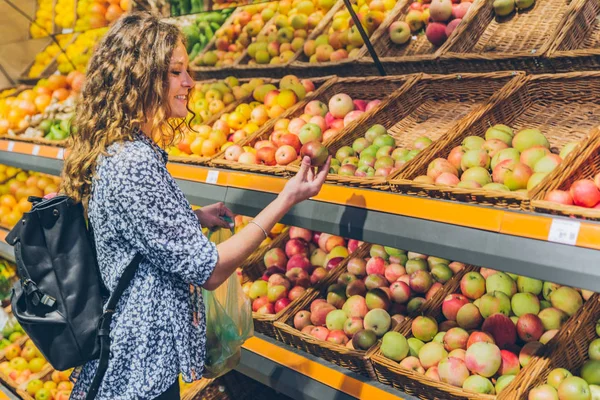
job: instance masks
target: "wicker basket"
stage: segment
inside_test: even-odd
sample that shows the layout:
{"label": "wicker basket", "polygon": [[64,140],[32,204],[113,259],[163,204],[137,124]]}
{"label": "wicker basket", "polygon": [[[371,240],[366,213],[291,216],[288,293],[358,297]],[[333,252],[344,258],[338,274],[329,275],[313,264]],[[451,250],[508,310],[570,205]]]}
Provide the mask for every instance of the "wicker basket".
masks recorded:
{"label": "wicker basket", "polygon": [[534,388],[545,383],[548,375],[555,368],[564,368],[576,374],[588,358],[588,344],[597,337],[595,329],[596,322],[600,319],[600,294],[595,294],[585,303],[580,312],[571,318],[549,344],[543,356],[535,359],[527,366],[529,374],[522,379],[516,380],[509,387],[499,398],[509,400],[527,400],[529,391]]}
{"label": "wicker basket", "polygon": [[[330,98],[339,93],[345,93],[354,98],[361,98],[367,100],[384,100],[397,90],[410,86],[418,77],[418,75],[404,75],[406,76],[351,78],[335,78],[324,85],[307,101],[301,107],[295,108],[294,112],[282,116],[280,119],[285,118],[292,119],[298,117],[303,114],[304,106],[308,101],[314,100],[318,100],[328,104]],[[299,160],[287,166],[275,166],[255,165],[249,166],[253,169],[248,169],[246,165],[229,162],[221,158],[212,161],[220,167],[228,167],[248,170],[255,172],[284,175],[288,172],[295,173],[299,168]],[[267,140],[272,132],[272,128],[279,119],[273,121],[273,124],[267,128],[262,128],[247,140],[245,144],[248,145],[260,140]],[[346,128],[354,126],[364,117],[361,117]],[[371,114],[375,113],[382,107],[381,103]]]}
{"label": "wicker basket", "polygon": [[[521,85],[491,107],[486,110],[484,114],[470,121],[445,142],[436,145],[415,163],[390,182],[393,188],[404,193],[498,207],[503,208],[528,210],[530,205],[530,194],[476,189],[464,189],[448,186],[417,183],[412,180],[418,176],[426,174],[429,163],[439,157],[447,157],[453,147],[461,145],[464,138],[471,135],[483,137],[490,126],[497,124],[505,124],[517,130],[528,128],[537,128],[545,134],[555,152],[565,144],[574,141],[581,141],[585,144],[591,130],[600,124],[600,73],[592,72],[577,72],[564,74],[529,76]],[[574,153],[564,162],[568,165],[571,161]]]}
{"label": "wicker basket", "polygon": [[[495,398],[510,400],[520,399],[522,395],[527,393],[528,382],[536,377],[539,372],[535,366],[537,360],[542,360],[542,356],[559,346],[562,342],[559,337],[569,331],[573,323],[588,314],[590,310],[598,308],[597,294],[596,299],[592,298],[583,305],[577,313],[565,323],[554,338],[544,346],[544,350],[541,350],[527,366],[523,367],[513,382],[498,396],[478,394],[467,392],[458,387],[430,379],[424,375],[403,368],[396,362],[385,357],[378,346],[372,357],[372,360],[378,381],[425,400],[491,400]],[[442,307],[443,298],[436,297],[438,301],[432,300],[422,314],[438,320],[442,317]],[[407,320],[401,325],[395,329],[407,338],[412,337],[411,325],[413,320]],[[471,267],[467,270],[479,271],[479,267]],[[453,293],[459,288],[460,282],[454,291],[445,293]],[[590,326],[594,325],[590,322]]]}
{"label": "wicker basket", "polygon": [[[378,343],[367,351],[352,349],[345,346],[319,340],[310,335],[301,332],[293,327],[293,320],[296,313],[302,310],[308,310],[312,301],[326,296],[328,286],[336,281],[339,276],[346,271],[347,259],[336,270],[319,291],[315,291],[309,295],[304,297],[300,303],[294,307],[289,309],[286,313],[275,325],[279,331],[280,337],[283,342],[306,352],[322,358],[337,365],[368,377],[375,379],[376,375],[369,357],[380,347]],[[441,304],[446,295],[455,291],[459,288],[461,278],[467,272],[473,270],[471,266],[465,268],[448,281],[432,298],[424,303],[420,309],[414,312],[412,317],[428,310],[432,305]],[[365,244],[351,256],[353,257],[363,258],[368,256],[371,246],[370,244]],[[401,323],[396,329],[405,324]]]}
{"label": "wicker basket", "polygon": [[[302,47],[295,52],[293,57],[288,62],[281,64],[267,64],[263,65],[257,64],[249,64],[251,58],[248,54],[247,48],[235,67],[237,72],[243,76],[262,76],[271,75],[274,70],[281,70],[285,71],[287,66],[298,58],[304,52]],[[331,21],[334,14],[344,6],[343,0],[338,0],[328,12],[320,21],[316,27],[308,32],[307,40],[315,39],[316,38],[315,34],[322,31]],[[267,30],[269,25],[273,23],[274,19],[272,19],[269,24],[264,25],[263,32]]]}
{"label": "wicker basket", "polygon": [[17,132],[13,135],[6,135],[0,136],[0,139],[4,139],[9,140],[35,144],[56,147],[61,147],[66,148],[70,146],[70,138],[62,140],[51,140],[43,138],[44,137],[38,138],[32,138],[24,137],[20,134],[25,131],[24,130]]}
{"label": "wicker basket", "polygon": [[549,49],[547,56],[552,66],[555,71],[562,71],[595,70],[600,66],[600,26],[598,23],[598,18],[600,14],[600,3],[595,0],[579,0],[573,3],[573,11],[568,13],[561,24],[562,28],[553,44]]}
{"label": "wicker basket", "polygon": [[[332,73],[338,75],[348,75],[344,73],[339,74],[338,69],[342,69],[350,70],[352,75],[361,76],[365,76],[372,75],[374,71],[373,65],[366,63],[358,63],[357,61],[369,53],[366,45],[363,45],[355,57],[346,59],[337,62],[327,61],[329,62],[309,63],[309,58],[301,51],[295,61],[290,64],[293,69],[306,69],[308,73]],[[392,22],[394,17],[408,0],[398,0],[392,10],[390,10],[378,28],[371,34],[370,39],[373,44],[376,38],[387,32],[387,27]],[[321,35],[328,33],[333,21],[331,20],[319,27],[322,29],[315,29],[308,39],[314,39]],[[342,1],[340,10],[345,7]]]}
{"label": "wicker basket", "polygon": [[600,129],[595,129],[591,136],[594,137],[587,146],[580,147],[578,152],[574,154],[569,163],[563,163],[551,173],[549,177],[537,187],[532,195],[532,199],[531,206],[534,211],[556,215],[564,216],[596,221],[600,221],[600,209],[587,208],[576,206],[568,206],[543,200],[547,193],[553,190],[569,190],[571,184],[580,179],[593,179],[596,175],[600,173]]}
{"label": "wicker basket", "polygon": [[[434,46],[427,38],[425,34],[413,35],[411,40],[408,43],[401,45],[396,44],[391,41],[388,31],[389,26],[396,21],[404,21],[411,8],[412,0],[405,1],[403,5],[397,9],[396,14],[389,20],[382,30],[378,30],[372,37],[372,42],[375,50],[384,66],[387,73],[392,74],[423,72],[431,72],[440,73],[444,72],[437,61],[451,40],[447,40],[445,45],[438,47]],[[485,0],[475,0],[464,19],[463,24],[475,14],[481,8],[485,6]],[[370,59],[370,55],[366,54],[364,58]],[[450,38],[456,35],[457,29]]]}
{"label": "wicker basket", "polygon": [[548,71],[547,59],[542,59],[562,27],[560,23],[565,14],[569,11],[569,5],[573,0],[536,0],[533,8],[519,12],[515,12],[507,17],[496,17],[493,8],[493,0],[484,0],[482,7],[462,24],[458,28],[445,47],[440,59],[442,63],[444,70],[454,72],[475,72],[519,69],[537,72]]}
{"label": "wicker basket", "polygon": [[[425,75],[408,88],[395,92],[381,109],[342,131],[329,146],[330,154],[335,154],[340,147],[352,145],[353,141],[362,136],[373,124],[380,124],[388,128],[388,133],[395,138],[397,147],[409,147],[417,137],[424,135],[435,141],[444,138],[453,132],[463,119],[473,118],[472,115],[480,115],[485,105],[491,106],[490,101],[494,94],[502,92],[505,86],[514,86],[524,78],[522,73],[497,72],[486,74],[440,75]],[[390,186],[386,178],[378,177],[370,178],[329,174],[327,181],[348,185],[384,189]],[[407,167],[419,160],[421,156],[417,157],[404,165],[390,177],[397,176]]]}
{"label": "wicker basket", "polygon": [[[266,246],[255,252],[242,268],[242,282],[244,283],[257,280],[261,278],[267,269],[263,261],[264,256],[266,252],[274,248],[280,248],[284,249],[286,244],[289,239],[289,230],[285,230],[268,246]],[[293,308],[314,290],[310,287],[301,297],[291,302],[286,308],[275,314],[262,314],[254,312],[252,314],[254,322],[254,327],[255,331],[261,333],[279,340],[279,331],[273,326],[274,322],[280,319],[289,309]],[[321,286],[321,283],[316,286]]]}

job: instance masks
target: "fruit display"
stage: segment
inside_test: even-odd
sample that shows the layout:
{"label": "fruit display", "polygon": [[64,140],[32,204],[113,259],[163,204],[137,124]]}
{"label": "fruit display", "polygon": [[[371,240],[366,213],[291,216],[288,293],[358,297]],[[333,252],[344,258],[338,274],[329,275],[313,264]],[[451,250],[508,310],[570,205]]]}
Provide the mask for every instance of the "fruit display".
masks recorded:
{"label": "fruit display", "polygon": [[0,99],[3,98],[8,97],[15,93],[17,90],[17,88],[8,88],[0,91]]}
{"label": "fruit display", "polygon": [[414,178],[418,182],[462,188],[524,193],[531,190],[545,178],[572,151],[577,147],[578,143],[574,142],[565,145],[558,154],[551,153],[551,144],[546,137],[540,130],[531,128],[522,129],[516,132],[509,126],[499,124],[490,127],[485,133],[485,137],[469,136],[463,140],[462,145],[454,147],[446,158],[437,158],[430,163],[427,168],[427,175]]}
{"label": "fruit display", "polygon": [[260,314],[276,314],[281,312],[285,309],[295,300],[300,298],[308,288],[316,285],[328,276],[328,274],[346,258],[360,247],[361,242],[354,240],[346,240],[341,237],[324,233],[315,232],[302,228],[290,227],[286,238],[266,251],[262,260],[263,276],[253,281],[249,280],[243,284],[243,289],[252,301],[253,312]]}
{"label": "fruit display", "polygon": [[296,53],[302,50],[308,37],[336,4],[335,0],[302,0],[291,3],[287,1],[279,2],[278,14],[268,23],[263,31],[257,36],[257,40],[248,46],[248,64],[284,64],[292,60]]}
{"label": "fruit display", "polygon": [[199,12],[205,11],[204,2],[203,0],[169,0],[170,10],[170,16],[184,16],[190,14],[201,13]]}
{"label": "fruit display", "polygon": [[108,1],[102,0],[77,0],[77,19],[75,23],[75,31],[80,32],[103,27],[108,26],[123,14],[131,9],[131,0],[112,0]]}
{"label": "fruit display", "polygon": [[531,8],[535,4],[535,0],[494,0],[493,5],[495,15],[502,17],[506,17],[511,15],[515,11],[520,12]]}
{"label": "fruit display", "polygon": [[258,153],[253,147],[242,148],[238,143],[248,138],[260,128],[272,119],[280,116],[300,102],[309,94],[315,90],[315,84],[309,80],[301,80],[292,75],[282,78],[277,86],[271,83],[266,83],[260,79],[254,79],[249,82],[246,88],[234,86],[234,82],[230,79],[230,85],[220,83],[205,92],[204,100],[195,103],[204,107],[208,104],[209,113],[217,114],[225,109],[225,103],[222,99],[226,96],[230,99],[242,96],[249,90],[253,94],[229,113],[222,113],[219,119],[211,125],[200,125],[194,126],[195,132],[186,132],[185,136],[176,146],[169,149],[169,154],[179,156],[189,155],[211,157],[224,150],[227,160],[233,153],[237,161],[253,164],[257,162]]}
{"label": "fruit display", "polygon": [[73,35],[69,34],[67,35],[57,35],[56,38],[59,44],[53,43],[49,44],[44,50],[36,55],[34,61],[34,62],[27,73],[28,78],[38,78],[56,57],[57,58],[61,52],[61,47],[63,50],[72,39]]}
{"label": "fruit display", "polygon": [[19,346],[19,351],[7,351],[8,347],[14,344],[18,345],[26,340],[25,333],[20,325],[12,315],[10,315],[8,320],[3,328],[1,332],[0,344],[0,348],[3,352],[3,358],[9,359],[16,357],[21,354],[20,348]]}
{"label": "fruit display", "polygon": [[246,48],[254,41],[265,25],[277,12],[278,1],[268,3],[239,7],[231,17],[230,22],[226,23],[215,32],[214,43],[209,47],[207,51],[200,54],[192,61],[192,65],[211,67],[231,66],[243,53]]}
{"label": "fruit display", "polygon": [[545,380],[544,384],[537,386],[530,391],[528,395],[528,400],[548,399],[551,400],[595,400],[600,398],[600,319],[596,324],[596,338],[590,342],[585,352],[586,360],[578,370],[571,370],[564,368],[553,368],[548,374]]}
{"label": "fruit display", "polygon": [[21,388],[17,393],[24,397],[25,393],[32,399],[39,400],[68,400],[72,391],[73,385],[69,378],[72,372],[72,369],[64,371],[58,371],[54,370],[43,377],[30,380],[27,384],[21,385]]}
{"label": "fruit display", "polygon": [[[360,31],[354,24],[352,17],[347,9],[342,8],[335,13],[331,22],[316,38],[307,40],[303,47],[303,61],[308,61],[309,63],[338,62],[342,60],[357,57],[364,44]],[[370,36],[380,27],[397,3],[392,0],[358,0],[354,8],[366,33]]]}
{"label": "fruit display", "polygon": [[56,28],[60,31],[61,30],[74,28],[76,13],[76,0],[57,0],[54,8],[55,16],[55,20],[54,18]]}
{"label": "fruit display", "polygon": [[591,179],[581,179],[574,181],[567,190],[559,190],[557,189],[550,191],[545,195],[544,200],[559,204],[568,205],[573,205],[586,208],[600,209],[600,172]]}
{"label": "fruit display", "polygon": [[15,132],[21,132],[33,125],[39,124],[42,120],[47,119],[42,115],[46,113],[54,115],[58,112],[71,112],[75,102],[75,97],[82,86],[84,77],[83,73],[77,72],[73,72],[67,77],[60,75],[52,75],[47,79],[40,80],[34,88],[25,90],[21,92],[15,97],[8,97],[0,100],[0,135],[11,134],[15,134]]}
{"label": "fruit display", "polygon": [[[59,177],[54,177],[36,172],[32,172],[20,171],[12,178],[0,185],[0,226],[11,228],[19,221],[23,214],[31,209],[31,204],[26,200],[30,196],[42,197],[45,195],[58,192],[60,181]],[[7,167],[0,165],[0,173],[9,174],[13,167]]]}
{"label": "fruit display", "polygon": [[227,19],[233,10],[229,9],[220,12],[203,13],[198,15],[190,16],[186,18],[179,18],[175,19],[175,23],[179,26],[186,39],[186,46],[190,61],[194,60],[198,55],[208,44],[212,39],[215,33]]}
{"label": "fruit display", "polygon": [[593,292],[573,288],[522,276],[482,268],[477,271],[469,271],[461,277],[459,292],[445,296],[436,314],[418,316],[411,321],[410,339],[398,332],[389,333],[382,340],[381,353],[386,357],[400,363],[401,367],[423,374],[434,380],[462,388],[466,391],[485,394],[499,394],[531,360],[557,333],[570,316],[575,315]]}
{"label": "fruit display", "polygon": [[351,146],[343,146],[336,151],[335,160],[329,172],[341,175],[363,177],[371,177],[376,176],[385,177],[396,171],[403,165],[414,158],[421,151],[433,142],[426,136],[421,136],[414,140],[410,148],[397,147],[394,137],[389,134],[383,125],[376,124],[369,128],[362,137],[355,139]]}
{"label": "fruit display", "polygon": [[[225,160],[251,164],[278,165],[287,165],[298,159],[298,157],[309,156],[313,166],[320,166],[324,164],[328,156],[328,151],[324,144],[332,139],[345,127],[380,104],[382,100],[372,100],[352,99],[348,94],[340,93],[331,97],[327,105],[319,100],[312,100],[306,104],[302,114],[295,118],[280,118],[276,123],[268,140],[259,140],[254,144],[254,148],[238,154],[243,149],[232,146],[225,152]],[[256,157],[244,156],[255,150]]]}
{"label": "fruit display", "polygon": [[6,260],[0,259],[0,301],[2,304],[2,306],[7,306],[10,301],[12,286],[13,281],[16,279],[16,266],[12,263]]}
{"label": "fruit display", "polygon": [[[261,242],[260,247],[266,246],[272,243],[272,241],[280,235],[286,227],[285,224],[277,223],[269,233],[269,236]],[[234,220],[235,228],[235,233],[238,233],[240,231],[251,222],[253,218],[251,217],[236,215]]]}
{"label": "fruit display", "polygon": [[85,73],[89,59],[91,56],[96,44],[104,35],[109,30],[105,26],[104,28],[92,29],[78,34],[74,41],[67,46],[64,53],[60,53],[57,57],[57,69],[62,75],[67,75],[75,70],[81,73]]}
{"label": "fruit display", "polygon": [[323,292],[323,296],[313,299],[308,309],[298,311],[293,318],[294,328],[318,339],[334,343],[358,350],[367,350],[377,343],[378,339],[404,321],[406,317],[417,312],[425,302],[433,297],[455,275],[465,268],[464,264],[439,258],[378,245],[372,245],[368,253],[370,257],[352,257],[347,263],[344,272],[339,274],[336,282],[329,285]]}
{"label": "fruit display", "polygon": [[47,361],[35,346],[31,340],[27,340],[23,347],[16,343],[8,344],[4,349],[4,355],[7,361],[0,362],[0,373],[7,377],[9,382],[14,383],[15,386],[28,384],[31,380],[35,379],[46,370],[51,367]]}
{"label": "fruit display", "polygon": [[391,42],[397,45],[405,45],[412,39],[414,35],[418,35],[424,32],[427,39],[432,45],[438,47],[444,44],[454,31],[460,24],[468,12],[472,4],[470,1],[453,0],[432,0],[430,1],[414,1],[410,6],[410,10],[405,16],[403,21],[396,21],[391,24],[388,29],[388,34]]}
{"label": "fruit display", "polygon": [[53,0],[37,0],[37,5],[34,22],[30,24],[29,32],[32,38],[38,38],[45,37],[53,33],[53,22],[52,18],[53,14]]}

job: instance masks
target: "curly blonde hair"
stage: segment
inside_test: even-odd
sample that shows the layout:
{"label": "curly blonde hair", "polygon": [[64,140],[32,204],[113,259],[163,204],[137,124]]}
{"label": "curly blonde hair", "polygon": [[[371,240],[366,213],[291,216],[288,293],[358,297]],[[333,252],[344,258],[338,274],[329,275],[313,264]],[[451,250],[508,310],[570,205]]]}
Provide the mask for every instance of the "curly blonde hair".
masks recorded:
{"label": "curly blonde hair", "polygon": [[171,145],[176,139],[182,126],[189,125],[189,119],[170,121],[167,98],[169,87],[168,75],[173,51],[179,42],[184,42],[184,37],[176,26],[163,22],[155,15],[148,12],[138,12],[125,15],[114,24],[98,45],[88,65],[88,71],[76,112],[74,123],[76,130],[69,153],[65,160],[62,176],[61,192],[80,202],[88,199],[98,156],[107,154],[106,149],[115,142],[134,140],[135,132],[147,122],[148,116],[153,116],[153,130],[150,134],[161,146]]}

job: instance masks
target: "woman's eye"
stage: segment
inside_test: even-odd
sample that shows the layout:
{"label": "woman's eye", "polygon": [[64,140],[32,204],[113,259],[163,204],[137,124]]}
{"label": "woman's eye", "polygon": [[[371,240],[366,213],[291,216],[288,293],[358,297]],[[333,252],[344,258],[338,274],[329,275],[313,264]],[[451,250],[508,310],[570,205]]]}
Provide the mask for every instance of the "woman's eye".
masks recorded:
{"label": "woman's eye", "polygon": [[178,76],[181,74],[181,71],[171,71],[172,74]]}

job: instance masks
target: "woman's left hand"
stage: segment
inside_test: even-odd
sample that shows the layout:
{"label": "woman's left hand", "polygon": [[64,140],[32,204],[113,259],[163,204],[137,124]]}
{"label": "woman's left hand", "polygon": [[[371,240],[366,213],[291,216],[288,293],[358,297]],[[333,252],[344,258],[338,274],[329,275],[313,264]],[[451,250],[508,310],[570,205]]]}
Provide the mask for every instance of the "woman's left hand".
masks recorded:
{"label": "woman's left hand", "polygon": [[202,209],[194,210],[194,212],[203,227],[212,230],[216,228],[223,228],[230,229],[229,223],[222,218],[223,216],[227,216],[234,220],[234,214],[221,202],[200,208]]}

